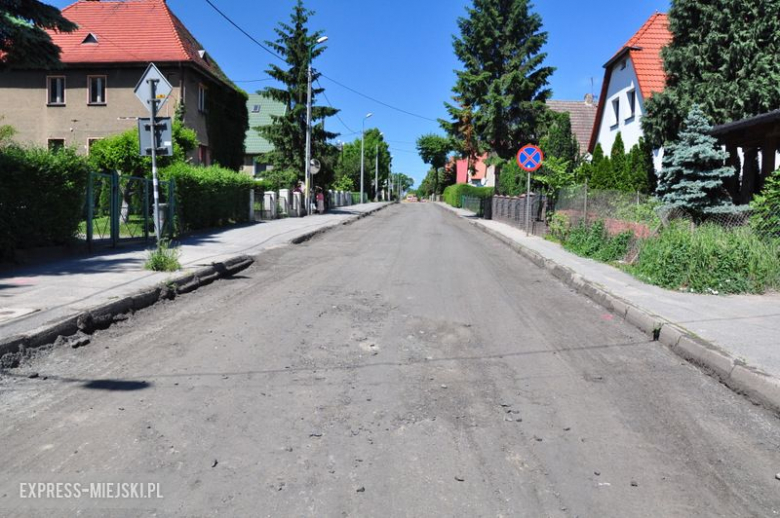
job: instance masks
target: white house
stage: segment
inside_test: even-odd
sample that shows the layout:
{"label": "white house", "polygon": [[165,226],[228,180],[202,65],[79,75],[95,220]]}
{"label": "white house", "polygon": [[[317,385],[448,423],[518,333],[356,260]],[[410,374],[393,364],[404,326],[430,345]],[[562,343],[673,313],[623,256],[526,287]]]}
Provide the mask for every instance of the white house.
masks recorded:
{"label": "white house", "polygon": [[[627,151],[634,146],[642,136],[641,119],[645,112],[645,103],[653,94],[665,90],[666,80],[661,51],[672,39],[666,14],[656,12],[629,41],[604,65],[605,74],[598,106],[598,112],[588,148],[592,154],[597,144],[601,144],[605,154],[609,155],[618,132],[620,131]],[[660,169],[662,154],[662,150],[657,150],[655,154],[656,169]]]}

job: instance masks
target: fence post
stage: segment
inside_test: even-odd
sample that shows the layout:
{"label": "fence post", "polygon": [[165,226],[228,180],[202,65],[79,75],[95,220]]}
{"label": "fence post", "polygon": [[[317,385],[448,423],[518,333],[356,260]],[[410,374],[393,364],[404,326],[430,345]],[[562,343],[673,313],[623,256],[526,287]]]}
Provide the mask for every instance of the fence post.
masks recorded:
{"label": "fence post", "polygon": [[588,185],[588,181],[586,178],[584,189],[585,189],[584,196],[584,212],[585,224],[587,227],[588,221],[588,195],[589,189]]}
{"label": "fence post", "polygon": [[94,180],[94,176],[92,172],[88,173],[87,194],[87,217],[86,236],[88,248],[90,252],[92,251],[93,237],[94,202],[94,188],[93,184]]}
{"label": "fence post", "polygon": [[254,220],[254,203],[255,193],[253,188],[249,190],[249,222],[253,222]]}
{"label": "fence post", "polygon": [[171,178],[168,182],[168,214],[169,236],[172,240],[175,234],[175,213],[176,209],[175,202],[175,180]]}
{"label": "fence post", "polygon": [[112,247],[116,247],[119,239],[119,200],[119,174],[114,170],[111,175],[110,217],[110,230]]}
{"label": "fence post", "polygon": [[145,179],[143,181],[143,210],[144,218],[143,216],[144,239],[146,241],[148,241],[149,235],[149,200],[148,198],[149,194],[148,190],[149,180]]}

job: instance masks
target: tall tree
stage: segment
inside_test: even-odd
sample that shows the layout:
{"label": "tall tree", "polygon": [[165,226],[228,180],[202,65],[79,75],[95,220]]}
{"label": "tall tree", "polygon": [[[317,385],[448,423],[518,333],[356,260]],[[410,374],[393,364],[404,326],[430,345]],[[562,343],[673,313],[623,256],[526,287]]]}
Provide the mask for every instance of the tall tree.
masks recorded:
{"label": "tall tree", "polygon": [[[285,104],[287,110],[283,116],[272,116],[272,124],[256,128],[261,135],[273,145],[274,149],[267,158],[275,168],[295,171],[299,178],[303,178],[305,171],[305,153],[309,49],[314,46],[311,56],[313,61],[324,52],[325,47],[314,45],[322,35],[321,31],[309,32],[308,20],[315,13],[305,8],[302,0],[298,0],[293,10],[289,24],[281,22],[275,30],[278,37],[276,41],[265,43],[284,58],[287,67],[271,64],[266,72],[281,84],[283,88],[269,87],[259,92]],[[312,117],[312,157],[319,158],[329,156],[332,152],[327,141],[334,138],[338,135],[327,131],[323,128],[325,119],[336,114],[338,110],[328,106],[316,106],[314,102],[317,96],[323,92],[323,88],[313,88],[312,95],[313,102]],[[315,83],[320,74],[314,71],[313,78]]]}
{"label": "tall tree", "polygon": [[663,93],[656,94],[648,101],[642,123],[645,134],[655,148],[660,147],[666,142],[676,140],[681,123],[694,103],[698,105],[714,124],[720,124],[766,112],[780,106],[780,60],[776,59],[780,51],[780,0],[674,0],[668,15],[673,41],[662,52],[667,78],[667,86]]}
{"label": "tall tree", "polygon": [[663,168],[660,174],[657,192],[667,206],[687,209],[698,221],[710,214],[735,212],[735,208],[723,182],[735,173],[732,167],[723,165],[728,153],[719,147],[715,138],[710,135],[711,127],[705,113],[695,104],[684,121],[680,134],[680,140],[667,146],[665,152]]}
{"label": "tall tree", "polygon": [[[503,163],[511,161],[520,146],[527,143],[537,143],[539,122],[546,109],[545,102],[551,94],[546,85],[555,68],[542,66],[547,55],[541,51],[547,40],[548,34],[542,31],[542,19],[538,13],[532,12],[530,0],[473,0],[473,5],[467,8],[467,15],[458,19],[460,37],[454,37],[453,48],[464,69],[456,71],[457,79],[453,92],[461,108],[445,105],[457,122],[464,106],[473,112],[473,126],[477,139],[491,149]],[[462,133],[455,130],[451,123],[443,123],[443,128],[455,139],[462,140]],[[500,166],[496,167],[496,185],[500,187]]]}
{"label": "tall tree", "polygon": [[79,27],[63,17],[59,9],[36,0],[0,0],[0,70],[11,68],[53,69],[61,67],[60,56],[61,49],[53,43],[45,29],[56,30],[62,32],[72,32]]}
{"label": "tall tree", "polygon": [[433,173],[433,184],[432,188],[434,194],[440,194],[445,186],[446,181],[442,178],[447,174],[444,170],[447,163],[448,154],[452,151],[452,143],[450,139],[433,134],[427,134],[418,138],[416,144],[419,154],[424,163],[431,165]]}

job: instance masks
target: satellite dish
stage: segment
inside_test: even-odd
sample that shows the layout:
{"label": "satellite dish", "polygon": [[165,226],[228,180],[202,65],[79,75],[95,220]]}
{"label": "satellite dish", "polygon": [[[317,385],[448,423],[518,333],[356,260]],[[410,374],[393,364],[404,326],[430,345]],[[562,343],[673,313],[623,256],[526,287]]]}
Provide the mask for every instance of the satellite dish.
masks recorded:
{"label": "satellite dish", "polygon": [[312,175],[316,175],[321,169],[321,164],[319,160],[315,159],[311,159],[310,164],[310,172]]}

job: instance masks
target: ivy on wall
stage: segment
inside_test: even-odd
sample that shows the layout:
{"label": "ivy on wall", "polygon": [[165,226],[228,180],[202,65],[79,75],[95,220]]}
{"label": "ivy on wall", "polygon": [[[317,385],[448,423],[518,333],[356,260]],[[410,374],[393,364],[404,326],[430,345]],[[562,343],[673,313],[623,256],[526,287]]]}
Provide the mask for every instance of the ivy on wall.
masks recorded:
{"label": "ivy on wall", "polygon": [[245,92],[235,87],[231,87],[221,84],[212,84],[206,97],[206,123],[212,162],[237,171],[242,168],[245,152],[245,138],[249,125],[249,118],[247,107],[248,96]]}

